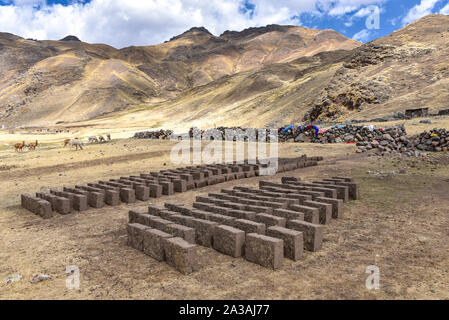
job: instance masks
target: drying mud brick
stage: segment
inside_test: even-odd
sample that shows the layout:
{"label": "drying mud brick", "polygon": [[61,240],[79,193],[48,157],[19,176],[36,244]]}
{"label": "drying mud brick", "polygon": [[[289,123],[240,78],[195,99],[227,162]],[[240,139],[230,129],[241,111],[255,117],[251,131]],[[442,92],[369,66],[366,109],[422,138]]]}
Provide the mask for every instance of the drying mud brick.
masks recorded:
{"label": "drying mud brick", "polygon": [[235,258],[242,256],[244,244],[245,244],[245,232],[241,230],[228,226],[223,225],[219,225],[214,228],[213,235],[213,248],[218,251],[225,254]]}
{"label": "drying mud brick", "polygon": [[336,185],[345,186],[349,187],[348,188],[349,194],[349,198],[353,200],[359,200],[360,198],[360,188],[359,184],[351,182],[337,182]]}
{"label": "drying mud brick", "polygon": [[160,198],[162,195],[162,186],[158,184],[148,184],[147,186],[149,187],[150,191],[150,197],[153,198]]}
{"label": "drying mud brick", "polygon": [[170,211],[168,210],[163,210],[159,212],[159,216],[163,219],[172,221],[172,216],[177,215],[179,215],[179,213]]}
{"label": "drying mud brick", "polygon": [[314,224],[303,221],[296,220],[292,220],[287,222],[287,228],[299,231],[303,233],[304,247],[306,250],[314,252],[320,250],[322,246],[323,234],[324,226],[322,225]]}
{"label": "drying mud brick", "polygon": [[162,187],[162,194],[165,195],[169,195],[167,196],[174,194],[174,187],[172,182],[161,182],[159,183]]}
{"label": "drying mud brick", "polygon": [[253,233],[246,235],[245,248],[245,259],[251,262],[258,264],[267,268],[277,269],[281,268],[283,264],[284,254],[284,245],[283,240],[271,237]]}
{"label": "drying mud brick", "polygon": [[319,209],[319,223],[322,224],[328,224],[331,222],[332,218],[332,205],[327,203],[323,203],[315,201],[307,201],[303,204],[310,207],[314,207]]}
{"label": "drying mud brick", "polygon": [[153,228],[166,232],[166,227],[171,224],[175,224],[172,221],[166,220],[159,217],[155,217],[157,218],[150,218],[149,224],[151,228]]}
{"label": "drying mud brick", "polygon": [[265,224],[248,220],[242,219],[238,219],[234,221],[234,225],[233,226],[238,229],[245,231],[245,233],[255,233],[264,235],[266,230],[266,228]]}
{"label": "drying mud brick", "polygon": [[346,182],[354,182],[354,179],[351,177],[346,177],[336,176],[331,178],[335,179],[342,180]]}
{"label": "drying mud brick", "polygon": [[41,199],[28,194],[22,194],[21,197],[21,206],[26,209],[40,216],[45,219],[50,219],[53,215],[53,213],[52,208],[50,202]]}
{"label": "drying mud brick", "polygon": [[211,213],[208,220],[219,223],[220,224],[231,226],[232,226],[234,222],[236,219],[233,217],[223,215],[219,214],[215,214]]}
{"label": "drying mud brick", "polygon": [[254,221],[255,219],[256,213],[254,212],[239,210],[235,210],[229,209],[231,210],[227,210],[226,213],[222,213],[224,214],[233,217],[237,219],[242,219]]}
{"label": "drying mud brick", "polygon": [[286,219],[282,217],[266,214],[262,214],[257,214],[256,217],[256,221],[264,224],[268,227],[272,226],[276,226],[285,227],[286,225]]}
{"label": "drying mud brick", "polygon": [[173,267],[180,272],[184,274],[189,274],[193,272],[197,269],[196,262],[197,264],[197,246],[189,243],[181,238],[177,237],[175,238],[164,239],[163,241],[165,256],[167,264]]}
{"label": "drying mud brick", "polygon": [[205,211],[199,210],[194,210],[196,209],[192,210],[191,211],[191,216],[195,218],[205,220],[209,220],[210,214],[210,213]]}
{"label": "drying mud brick", "polygon": [[195,180],[195,188],[201,188],[207,186],[207,181],[204,179],[200,179],[202,180]]}
{"label": "drying mud brick", "polygon": [[57,197],[56,200],[55,206],[55,210],[59,213],[64,215],[67,214],[71,213],[72,209],[72,205],[70,200],[66,198],[61,197]]}
{"label": "drying mud brick", "polygon": [[150,191],[149,187],[142,185],[136,185],[135,188],[135,193],[136,199],[143,201],[145,201],[149,199],[150,195]]}
{"label": "drying mud brick", "polygon": [[175,179],[177,180],[173,180],[174,191],[177,192],[181,193],[187,191],[187,181],[182,179]]}
{"label": "drying mud brick", "polygon": [[314,207],[307,206],[301,205],[293,205],[288,209],[295,211],[302,212],[304,215],[304,220],[311,223],[315,224],[319,224],[320,218],[319,213],[319,209]]}
{"label": "drying mud brick", "polygon": [[143,252],[152,258],[158,261],[164,261],[165,259],[164,243],[164,239],[169,239],[174,237],[172,235],[156,229],[152,229],[148,228],[143,231]]}
{"label": "drying mud brick", "polygon": [[140,251],[143,251],[143,247],[144,231],[149,229],[149,227],[138,223],[127,224],[128,239],[128,243],[131,247]]}
{"label": "drying mud brick", "polygon": [[136,199],[135,192],[135,190],[130,188],[121,188],[120,191],[120,197],[121,201],[128,204],[131,203],[135,203]]}
{"label": "drying mud brick", "polygon": [[[148,213],[152,215],[159,216],[160,212],[164,210],[165,210],[165,209],[159,206],[155,205],[149,205],[148,208]],[[168,207],[167,209],[169,209]]]}
{"label": "drying mud brick", "polygon": [[277,226],[272,226],[267,229],[266,235],[272,237],[284,240],[284,256],[294,261],[300,260],[303,256],[304,247],[303,234],[302,232],[281,227]]}
{"label": "drying mud brick", "polygon": [[337,199],[340,199],[344,201],[345,202],[349,201],[349,188],[346,186],[344,186],[332,184],[329,182],[317,181],[312,182],[315,184],[318,184],[324,186],[325,188],[334,189],[337,191]]}
{"label": "drying mud brick", "polygon": [[175,223],[189,227],[194,228],[194,222],[195,218],[183,215],[175,215],[171,217],[171,221],[175,222]]}
{"label": "drying mud brick", "polygon": [[120,193],[119,191],[111,190],[105,190],[105,199],[104,199],[106,204],[112,206],[116,206],[120,204]]}
{"label": "drying mud brick", "polygon": [[213,235],[213,230],[218,224],[218,223],[211,221],[199,219],[194,218],[192,221],[193,226],[192,226],[196,231],[196,243],[202,246],[207,247],[212,247]]}
{"label": "drying mud brick", "polygon": [[177,224],[166,224],[164,232],[165,232],[174,236],[175,237],[179,237],[192,244],[195,244],[195,229],[181,225]]}
{"label": "drying mud brick", "polygon": [[332,205],[332,218],[336,219],[340,219],[343,218],[343,200],[341,199],[328,198],[324,197],[320,197],[315,200],[319,201],[317,202],[328,203]]}
{"label": "drying mud brick", "polygon": [[287,220],[304,220],[304,213],[285,209],[274,209],[272,215],[284,218]]}

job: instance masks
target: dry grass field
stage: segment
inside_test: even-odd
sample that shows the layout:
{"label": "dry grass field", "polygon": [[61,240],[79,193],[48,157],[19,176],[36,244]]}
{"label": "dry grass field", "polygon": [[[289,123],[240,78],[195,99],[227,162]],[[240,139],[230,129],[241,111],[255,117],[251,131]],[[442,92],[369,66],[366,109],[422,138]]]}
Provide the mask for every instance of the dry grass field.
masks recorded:
{"label": "dry grass field", "polygon": [[[310,156],[324,156],[325,160],[316,167],[311,167],[269,177],[258,177],[234,181],[135,204],[89,210],[64,216],[56,214],[52,219],[44,220],[20,207],[19,197],[22,192],[32,193],[52,187],[79,184],[143,172],[176,167],[170,161],[169,153],[175,141],[116,139],[106,144],[88,145],[83,151],[65,150],[55,137],[33,152],[16,153],[10,148],[0,150],[0,178],[2,189],[0,196],[0,299],[288,299],[449,299],[449,254],[447,250],[449,223],[447,209],[449,205],[449,154],[432,155],[431,161],[390,159],[381,159],[354,154],[354,145],[279,144],[279,156],[290,157],[306,154]],[[202,268],[197,272],[187,276],[182,275],[164,263],[160,263],[127,246],[126,226],[128,209],[145,208],[149,203],[162,204],[167,201],[175,201],[191,204],[196,196],[239,185],[256,186],[260,179],[278,181],[283,175],[296,176],[305,180],[340,175],[354,176],[361,188],[361,200],[345,203],[345,217],[326,226],[323,249],[316,253],[306,252],[304,259],[296,262],[286,259],[282,268],[275,271],[201,247],[199,251]],[[65,271],[68,264],[80,267],[81,287],[79,291],[68,290],[65,285],[66,277]],[[374,264],[380,268],[380,289],[371,291],[365,288],[366,267]],[[40,273],[51,275],[52,279],[35,284],[29,282],[30,277]],[[385,175],[374,175],[367,172],[405,170],[403,174]],[[22,280],[8,284],[3,281],[13,274],[22,274]]]}

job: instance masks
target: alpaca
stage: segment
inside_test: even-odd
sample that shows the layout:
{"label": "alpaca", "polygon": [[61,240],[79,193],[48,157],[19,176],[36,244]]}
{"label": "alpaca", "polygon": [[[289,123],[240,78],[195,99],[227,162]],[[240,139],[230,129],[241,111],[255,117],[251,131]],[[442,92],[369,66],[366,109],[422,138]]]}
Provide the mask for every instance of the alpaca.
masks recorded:
{"label": "alpaca", "polygon": [[76,150],[78,150],[78,146],[82,151],[83,149],[84,143],[80,140],[77,138],[70,140],[69,145],[71,149],[74,145],[76,148]]}
{"label": "alpaca", "polygon": [[35,150],[38,145],[39,145],[37,140],[33,143],[31,143],[27,146],[29,150]]}
{"label": "alpaca", "polygon": [[99,142],[97,138],[98,137],[92,136],[88,138],[89,143],[97,143]]}
{"label": "alpaca", "polygon": [[97,137],[99,138],[99,142],[102,143],[106,142],[105,138],[102,136]]}
{"label": "alpaca", "polygon": [[16,152],[21,151],[22,151],[25,146],[25,141],[21,142],[23,143],[17,143],[14,145],[15,149]]}
{"label": "alpaca", "polygon": [[70,143],[71,139],[65,139],[64,142],[64,148]]}

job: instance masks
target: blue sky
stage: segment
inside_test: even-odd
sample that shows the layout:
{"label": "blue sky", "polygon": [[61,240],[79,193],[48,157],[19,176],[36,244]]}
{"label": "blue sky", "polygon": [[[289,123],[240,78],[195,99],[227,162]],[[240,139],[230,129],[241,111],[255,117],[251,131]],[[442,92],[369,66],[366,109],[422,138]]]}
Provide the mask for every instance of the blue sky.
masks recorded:
{"label": "blue sky", "polygon": [[[351,38],[364,42],[387,35],[413,21],[431,13],[449,14],[449,0],[137,0],[47,0],[0,0],[0,32],[10,32],[26,38],[47,39],[59,39],[69,34],[75,35],[84,41],[94,43],[106,43],[119,48],[132,45],[144,45],[160,43],[194,26],[204,26],[216,36],[227,30],[241,30],[245,28],[273,24],[290,24],[319,29],[333,29]],[[377,26],[375,17],[379,17]]]}

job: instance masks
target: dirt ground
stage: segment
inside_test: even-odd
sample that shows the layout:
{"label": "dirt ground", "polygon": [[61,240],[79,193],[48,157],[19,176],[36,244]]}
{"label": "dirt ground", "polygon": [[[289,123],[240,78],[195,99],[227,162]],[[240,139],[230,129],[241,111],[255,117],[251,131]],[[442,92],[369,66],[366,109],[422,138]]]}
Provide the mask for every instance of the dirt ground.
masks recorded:
{"label": "dirt ground", "polygon": [[[432,161],[384,159],[354,154],[354,145],[279,144],[279,154],[284,157],[324,155],[325,159],[320,165],[270,177],[259,177],[234,181],[145,202],[91,210],[45,220],[21,208],[19,203],[21,192],[33,193],[53,187],[61,187],[180,166],[171,165],[169,154],[174,142],[154,140],[137,140],[123,139],[104,144],[90,145],[78,152],[62,148],[62,144],[50,142],[33,152],[16,153],[10,149],[0,150],[0,299],[354,299],[449,299],[449,214],[449,154],[442,154],[432,157]],[[344,209],[345,217],[326,226],[322,250],[316,253],[306,252],[304,259],[297,262],[285,259],[283,268],[275,271],[247,262],[242,258],[236,259],[200,246],[201,270],[188,276],[182,275],[164,263],[160,263],[127,246],[126,226],[129,209],[144,208],[150,203],[159,204],[169,201],[178,201],[190,205],[196,196],[239,185],[257,186],[259,179],[278,181],[284,175],[300,177],[305,180],[341,175],[354,176],[361,187],[361,200],[346,203]],[[80,290],[67,290],[65,268],[74,264],[80,268]],[[368,290],[365,285],[368,265],[377,265],[380,270],[380,290]],[[51,275],[52,279],[35,284],[29,283],[30,276],[41,273]],[[3,283],[6,278],[19,273],[24,277],[19,281],[8,284]],[[403,170],[401,174],[371,174],[380,171],[386,173]]]}

